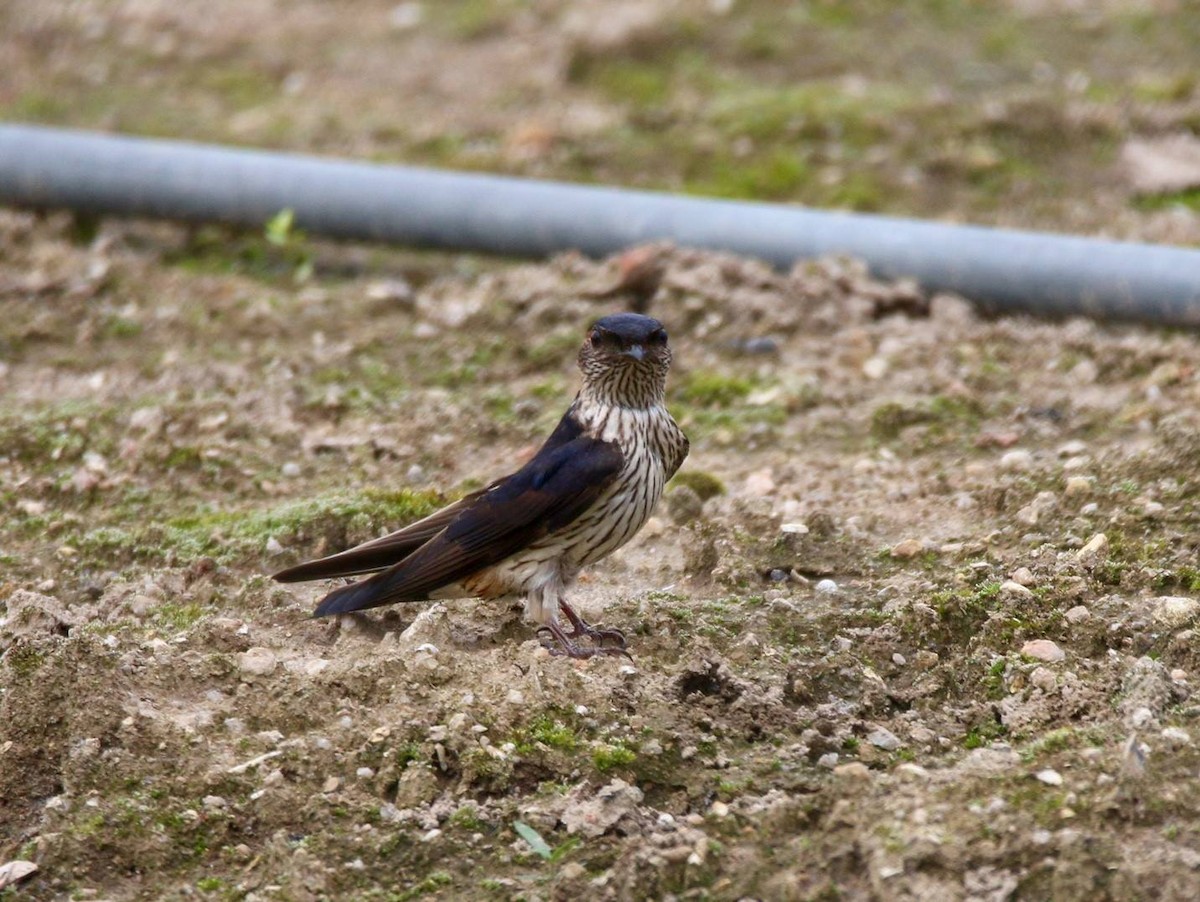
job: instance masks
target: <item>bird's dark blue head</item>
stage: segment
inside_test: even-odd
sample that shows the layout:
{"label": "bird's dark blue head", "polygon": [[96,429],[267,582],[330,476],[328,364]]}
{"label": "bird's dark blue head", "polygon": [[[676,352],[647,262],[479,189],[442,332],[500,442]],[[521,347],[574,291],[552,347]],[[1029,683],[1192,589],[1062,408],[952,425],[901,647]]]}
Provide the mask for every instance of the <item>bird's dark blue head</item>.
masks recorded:
{"label": "bird's dark blue head", "polygon": [[603,317],[594,323],[589,334],[589,342],[593,347],[611,349],[639,359],[650,354],[655,347],[667,347],[667,333],[661,322],[648,316],[632,313],[622,313]]}
{"label": "bird's dark blue head", "polygon": [[620,313],[601,318],[592,325],[579,354],[578,363],[585,377],[585,388],[628,406],[639,406],[661,399],[665,389],[665,381],[672,357],[666,330],[658,320],[640,314]]}

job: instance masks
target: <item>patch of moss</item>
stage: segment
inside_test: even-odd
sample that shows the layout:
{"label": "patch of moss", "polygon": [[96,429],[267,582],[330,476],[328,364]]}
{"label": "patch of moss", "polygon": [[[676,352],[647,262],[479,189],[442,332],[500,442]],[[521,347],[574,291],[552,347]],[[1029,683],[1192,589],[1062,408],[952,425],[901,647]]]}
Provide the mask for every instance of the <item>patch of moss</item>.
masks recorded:
{"label": "patch of moss", "polygon": [[685,403],[705,407],[727,407],[745,398],[757,387],[753,380],[736,375],[712,371],[693,371],[677,382],[672,396]]}
{"label": "patch of moss", "polygon": [[617,768],[629,766],[637,760],[637,754],[621,742],[608,745],[602,745],[593,750],[592,759],[594,765],[602,774]]}
{"label": "patch of moss", "polygon": [[442,888],[452,885],[454,879],[446,871],[435,871],[406,890],[389,897],[388,902],[407,902],[436,892]]}
{"label": "patch of moss", "polygon": [[431,513],[445,500],[435,491],[369,489],[353,493],[329,494],[306,500],[289,502],[274,508],[225,512],[202,510],[188,516],[177,516],[162,523],[136,523],[132,525],[99,527],[73,537],[71,543],[82,553],[111,562],[114,556],[132,560],[178,562],[208,556],[221,564],[261,556],[268,540],[301,543],[320,536],[344,546],[374,534],[379,528],[395,528]]}
{"label": "patch of moss", "polygon": [[723,482],[715,476],[705,471],[685,469],[675,475],[671,481],[669,487],[683,486],[689,488],[697,494],[703,502],[713,497],[725,494],[727,490]]}

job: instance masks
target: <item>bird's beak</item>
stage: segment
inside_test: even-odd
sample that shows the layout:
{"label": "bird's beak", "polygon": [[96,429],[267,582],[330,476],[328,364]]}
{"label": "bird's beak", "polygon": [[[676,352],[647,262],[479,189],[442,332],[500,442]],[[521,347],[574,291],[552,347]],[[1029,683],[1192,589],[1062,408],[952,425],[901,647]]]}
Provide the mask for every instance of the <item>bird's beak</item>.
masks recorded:
{"label": "bird's beak", "polygon": [[645,353],[644,347],[640,344],[636,344],[631,346],[623,352],[627,356],[633,357],[635,360],[640,361],[644,359]]}

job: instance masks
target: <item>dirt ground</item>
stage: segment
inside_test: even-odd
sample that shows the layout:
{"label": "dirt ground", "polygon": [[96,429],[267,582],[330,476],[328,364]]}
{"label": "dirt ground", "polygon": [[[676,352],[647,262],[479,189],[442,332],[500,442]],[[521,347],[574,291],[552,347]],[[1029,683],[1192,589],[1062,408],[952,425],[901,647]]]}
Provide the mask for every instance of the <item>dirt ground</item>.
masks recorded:
{"label": "dirt ground", "polygon": [[[628,633],[634,660],[550,658],[513,607],[469,601],[407,606],[332,623],[308,617],[324,586],[277,586],[265,574],[394,528],[518,465],[550,430],[575,391],[574,353],[590,319],[637,302],[621,289],[621,259],[517,262],[318,241],[278,221],[261,234],[0,210],[0,860],[38,866],[0,899],[347,899],[1186,900],[1200,888],[1200,537],[1200,346],[1191,332],[982,316],[966,300],[872,280],[854,260],[803,261],[783,274],[752,260],[663,246],[649,311],[669,325],[676,358],[668,398],[693,451],[646,530],[581,581],[574,599],[588,616]],[[6,117],[542,175],[1200,243],[1195,186],[1148,183],[1128,143],[1196,133],[1200,110],[1194,60],[1200,17],[1176,3],[916,3],[898,20],[889,3],[589,3],[12,2],[0,12],[0,112]]]}

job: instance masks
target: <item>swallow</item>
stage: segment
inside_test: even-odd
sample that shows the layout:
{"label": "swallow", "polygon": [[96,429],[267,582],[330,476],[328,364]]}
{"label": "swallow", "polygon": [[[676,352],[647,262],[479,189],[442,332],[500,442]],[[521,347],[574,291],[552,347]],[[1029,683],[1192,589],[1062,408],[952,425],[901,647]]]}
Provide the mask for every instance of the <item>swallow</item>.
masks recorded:
{"label": "swallow", "polygon": [[524,597],[526,618],[538,625],[537,634],[550,653],[583,659],[596,655],[628,655],[625,637],[619,630],[594,628],[577,614],[564,597],[582,569],[610,555],[632,539],[649,518],[666,484],[687,457],[689,441],[665,407],[665,388],[672,357],[666,329],[660,321],[640,314],[624,313],[602,317],[591,326],[576,359],[583,381],[571,405],[537,453],[522,468],[395,532],[336,554],[280,571],[272,576],[281,583],[374,574],[329,592],[317,606],[314,617],[342,614],[397,603],[473,597],[491,600]]}

